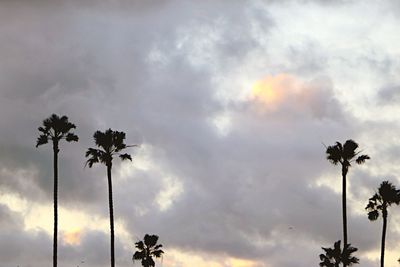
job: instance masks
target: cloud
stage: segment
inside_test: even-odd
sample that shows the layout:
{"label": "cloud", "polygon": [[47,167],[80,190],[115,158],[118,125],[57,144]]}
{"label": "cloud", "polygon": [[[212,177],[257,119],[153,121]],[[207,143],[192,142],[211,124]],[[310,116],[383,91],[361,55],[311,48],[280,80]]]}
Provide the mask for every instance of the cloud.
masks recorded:
{"label": "cloud", "polygon": [[343,117],[339,102],[333,97],[330,81],[325,79],[314,80],[308,83],[302,81],[294,76],[283,73],[272,76],[268,76],[254,83],[251,93],[250,98],[260,104],[261,108],[272,111],[277,110],[286,114],[294,113],[293,114],[303,113],[307,109],[311,114],[311,115],[319,119],[330,118],[335,120],[339,120]]}
{"label": "cloud", "polygon": [[[127,143],[141,146],[128,151],[133,154],[133,163],[113,164],[115,216],[125,236],[119,236],[118,257],[120,266],[131,266],[131,249],[125,244],[146,233],[158,233],[165,247],[212,257],[230,257],[253,261],[262,266],[309,266],[317,263],[321,246],[328,246],[341,237],[340,195],[331,184],[338,186],[340,171],[324,160],[324,145],[354,137],[368,153],[376,153],[383,158],[373,157],[382,167],[369,165],[362,171],[353,173],[349,193],[349,227],[352,241],[361,250],[371,252],[377,248],[378,225],[371,224],[360,212],[358,202],[363,202],[378,178],[377,171],[386,168],[384,161],[397,153],[395,146],[378,143],[381,134],[395,145],[394,129],[382,132],[374,129],[395,127],[381,122],[360,120],[357,107],[368,109],[365,104],[371,91],[386,78],[383,70],[393,73],[398,64],[369,52],[371,47],[389,56],[396,52],[378,42],[362,42],[360,50],[353,48],[372,21],[360,24],[351,20],[358,14],[376,14],[371,9],[353,2],[334,7],[346,11],[344,15],[319,1],[255,2],[248,4],[217,1],[197,3],[123,1],[68,3],[59,8],[45,1],[22,5],[6,3],[0,17],[2,23],[0,53],[4,60],[0,67],[3,74],[0,80],[0,119],[2,123],[0,142],[0,189],[38,205],[52,203],[52,146],[34,148],[38,125],[52,113],[67,114],[76,127],[81,142],[72,144],[62,143],[60,155],[60,205],[66,209],[75,209],[104,219],[108,219],[106,171],[104,166],[84,169],[84,151],[93,145],[92,133],[110,128],[127,132]],[[42,231],[31,232],[23,227],[23,215],[13,212],[8,208],[0,206],[0,224],[19,229],[16,237],[0,229],[1,240],[12,240],[11,245],[0,243],[9,252],[4,264],[45,266],[51,257],[51,238]],[[60,262],[66,266],[85,260],[85,266],[102,266],[108,263],[108,234],[92,229],[83,229],[78,234],[66,231],[65,243],[60,242]],[[391,101],[397,97],[393,89],[381,89],[380,97]],[[367,91],[349,90],[361,80]],[[252,94],[252,88],[258,81],[262,85]],[[385,21],[386,32],[390,33],[390,21]],[[373,265],[362,259],[363,266]]]}
{"label": "cloud", "polygon": [[395,104],[399,99],[400,86],[393,85],[391,86],[387,86],[378,91],[378,98],[380,101],[381,102],[385,104]]}
{"label": "cloud", "polygon": [[23,226],[23,218],[19,216],[14,212],[10,210],[7,206],[1,204],[0,207],[0,220],[1,228],[6,230],[9,231],[20,228]]}

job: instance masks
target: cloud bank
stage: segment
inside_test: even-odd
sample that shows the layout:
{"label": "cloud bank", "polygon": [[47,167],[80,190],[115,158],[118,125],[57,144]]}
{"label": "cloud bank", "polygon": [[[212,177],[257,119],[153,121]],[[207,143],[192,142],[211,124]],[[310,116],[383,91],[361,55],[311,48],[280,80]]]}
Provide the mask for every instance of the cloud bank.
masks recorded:
{"label": "cloud bank", "polygon": [[[396,4],[388,2],[379,6],[356,1],[257,1],[246,2],[206,1],[199,3],[171,1],[132,1],[85,2],[15,1],[0,3],[0,56],[0,112],[2,131],[0,142],[0,226],[1,266],[45,266],[51,259],[51,219],[52,190],[51,147],[34,148],[38,128],[43,119],[53,113],[65,114],[78,126],[79,144],[61,144],[60,163],[60,207],[65,211],[61,234],[78,233],[76,242],[60,242],[60,266],[108,266],[107,190],[105,167],[84,168],[84,151],[93,145],[92,133],[109,128],[126,131],[128,143],[141,145],[132,150],[133,163],[116,164],[114,170],[114,193],[117,224],[117,258],[119,266],[130,266],[135,241],[146,233],[157,233],[166,248],[165,266],[183,266],[187,264],[178,254],[168,255],[168,249],[194,255],[222,266],[234,266],[234,259],[243,259],[258,267],[312,266],[317,264],[321,246],[329,246],[341,237],[340,170],[324,160],[324,145],[354,137],[372,158],[366,165],[352,169],[349,176],[349,230],[351,243],[359,248],[362,265],[367,267],[377,264],[380,224],[368,222],[363,207],[385,175],[396,181],[398,140],[396,119],[399,77],[399,51],[394,42],[398,23]],[[390,221],[388,250],[396,250],[396,220],[395,214]],[[81,216],[80,224],[66,220],[68,216]],[[33,219],[34,212],[43,209],[42,218]],[[394,14],[382,17],[388,9]],[[50,225],[40,224],[47,219]]]}

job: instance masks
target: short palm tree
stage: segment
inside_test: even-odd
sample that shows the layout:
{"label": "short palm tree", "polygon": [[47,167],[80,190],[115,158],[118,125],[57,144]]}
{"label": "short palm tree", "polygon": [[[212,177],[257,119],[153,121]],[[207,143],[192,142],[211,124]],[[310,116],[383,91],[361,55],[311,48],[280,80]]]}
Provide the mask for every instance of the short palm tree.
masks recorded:
{"label": "short palm tree", "polygon": [[345,245],[343,251],[341,249],[340,245],[341,241],[340,240],[336,242],[335,242],[333,248],[322,248],[325,252],[325,254],[320,254],[320,258],[321,262],[319,264],[320,267],[339,267],[340,262],[341,263],[345,266],[352,266],[350,265],[355,264],[359,263],[359,259],[354,256],[351,255],[352,253],[357,251],[358,249],[354,247],[353,247],[349,244]]}
{"label": "short palm tree", "polygon": [[135,247],[138,249],[134,254],[132,259],[133,261],[137,260],[141,260],[142,266],[145,267],[154,267],[155,265],[155,261],[154,263],[153,257],[157,258],[161,257],[164,252],[164,251],[160,249],[162,248],[162,244],[157,244],[158,238],[160,238],[156,235],[150,235],[146,234],[144,238],[144,243],[143,241],[139,241],[135,243]]}
{"label": "short palm tree", "polygon": [[78,136],[70,130],[77,128],[74,124],[69,122],[67,116],[60,116],[53,114],[51,116],[43,121],[43,126],[39,127],[40,134],[37,140],[36,147],[46,144],[51,140],[53,147],[53,160],[54,182],[53,200],[54,208],[54,221],[53,244],[53,267],[57,267],[57,243],[58,221],[58,164],[59,142],[64,139],[68,142],[74,141],[78,141]]}
{"label": "short palm tree", "polygon": [[126,153],[122,153],[120,152],[130,146],[126,145],[124,142],[125,136],[125,132],[114,131],[109,129],[104,132],[98,131],[94,132],[94,139],[96,146],[101,149],[89,148],[86,153],[86,157],[89,159],[85,162],[90,168],[96,163],[101,163],[107,166],[107,170],[109,201],[110,231],[111,237],[111,267],[115,267],[114,232],[114,222],[113,205],[112,182],[112,176],[111,172],[112,168],[112,161],[114,156],[117,155],[123,160],[128,160],[133,161],[130,155]]}
{"label": "short palm tree", "polygon": [[380,213],[382,214],[383,222],[382,234],[381,245],[381,267],[384,267],[384,259],[385,243],[387,224],[387,219],[388,213],[387,208],[393,204],[400,205],[400,190],[396,189],[394,185],[387,181],[383,181],[380,186],[377,193],[376,193],[369,199],[369,203],[367,204],[366,209],[368,212],[368,216],[369,220],[374,221],[378,219]]}
{"label": "short palm tree", "polygon": [[329,146],[327,147],[326,152],[327,160],[336,165],[340,164],[342,171],[342,206],[343,228],[343,238],[344,246],[348,245],[347,244],[347,221],[346,198],[346,178],[348,171],[351,166],[351,163],[355,162],[358,164],[363,164],[366,160],[371,158],[367,155],[360,155],[360,151],[357,151],[358,145],[355,141],[351,140],[347,140],[343,146],[340,142],[336,142],[335,145]]}

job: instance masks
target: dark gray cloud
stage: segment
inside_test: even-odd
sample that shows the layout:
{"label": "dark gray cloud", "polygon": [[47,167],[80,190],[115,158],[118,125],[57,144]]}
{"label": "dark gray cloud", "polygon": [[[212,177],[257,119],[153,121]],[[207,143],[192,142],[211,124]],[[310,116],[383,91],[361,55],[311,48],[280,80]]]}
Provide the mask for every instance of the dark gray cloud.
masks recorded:
{"label": "dark gray cloud", "polygon": [[378,91],[378,101],[379,101],[384,104],[395,104],[399,101],[400,97],[400,85],[390,85],[384,87]]}
{"label": "dark gray cloud", "polygon": [[8,207],[4,205],[0,205],[0,224],[2,229],[5,229],[9,231],[12,230],[21,228],[23,225],[23,218],[19,216],[18,217],[18,213],[11,211]]}

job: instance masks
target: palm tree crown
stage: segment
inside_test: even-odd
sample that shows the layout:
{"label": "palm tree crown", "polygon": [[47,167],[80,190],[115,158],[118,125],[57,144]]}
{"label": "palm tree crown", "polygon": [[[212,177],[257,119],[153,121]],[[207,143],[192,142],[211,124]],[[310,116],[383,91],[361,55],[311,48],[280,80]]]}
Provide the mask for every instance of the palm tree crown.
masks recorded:
{"label": "palm tree crown", "polygon": [[382,216],[387,216],[387,208],[393,204],[400,205],[400,190],[397,190],[395,186],[387,181],[383,181],[380,186],[377,193],[376,193],[369,199],[369,203],[367,204],[366,209],[368,212],[368,217],[372,222],[378,219],[380,212],[382,213]]}
{"label": "palm tree crown", "polygon": [[320,254],[320,258],[321,262],[319,264],[320,267],[338,267],[340,263],[343,263],[343,265],[348,266],[359,263],[359,259],[357,257],[350,255],[353,253],[357,251],[358,249],[348,244],[345,245],[343,251],[341,250],[340,245],[341,241],[340,240],[336,242],[335,242],[333,248],[322,248],[325,252],[325,254]]}
{"label": "palm tree crown", "polygon": [[144,243],[143,241],[139,241],[135,243],[135,247],[139,250],[134,253],[132,261],[139,260],[141,260],[142,266],[147,267],[154,267],[155,265],[155,261],[154,263],[153,257],[158,258],[160,258],[164,252],[164,251],[160,249],[162,248],[163,244],[157,244],[158,238],[160,238],[156,235],[150,235],[146,234],[144,238]]}
{"label": "palm tree crown", "polygon": [[118,155],[123,160],[128,160],[133,161],[130,155],[126,153],[119,153],[124,149],[128,147],[132,147],[125,144],[124,142],[125,136],[125,132],[114,131],[109,129],[104,132],[98,131],[94,132],[94,138],[96,146],[102,149],[89,148],[86,153],[86,157],[90,157],[89,158],[86,163],[90,168],[96,163],[102,163],[108,166],[112,164],[112,160],[114,155]]}
{"label": "palm tree crown", "polygon": [[38,136],[37,141],[36,147],[41,145],[46,144],[50,141],[48,140],[58,143],[58,141],[64,139],[68,142],[74,141],[78,141],[78,136],[72,132],[69,132],[77,127],[68,121],[68,117],[66,116],[59,117],[58,115],[52,114],[51,116],[43,121],[43,127],[39,127],[38,129],[41,133],[39,137]]}
{"label": "palm tree crown", "polygon": [[358,145],[355,141],[351,140],[347,140],[343,146],[340,142],[336,142],[334,146],[328,146],[326,150],[327,158],[332,164],[337,165],[339,162],[342,166],[347,167],[347,168],[351,166],[351,163],[355,161],[357,164],[361,164],[365,162],[366,160],[371,158],[367,155],[359,155],[360,153],[361,152],[357,151]]}

